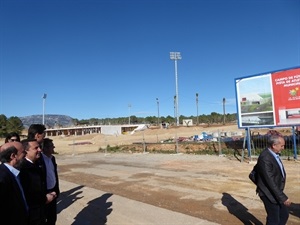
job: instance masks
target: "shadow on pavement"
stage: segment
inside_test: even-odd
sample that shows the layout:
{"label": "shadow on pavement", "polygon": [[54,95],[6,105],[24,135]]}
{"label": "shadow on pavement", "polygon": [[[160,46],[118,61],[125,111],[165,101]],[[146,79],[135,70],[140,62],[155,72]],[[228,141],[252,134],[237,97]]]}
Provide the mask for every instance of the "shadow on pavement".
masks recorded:
{"label": "shadow on pavement", "polygon": [[235,199],[229,194],[227,193],[223,193],[222,199],[222,204],[227,207],[228,210],[230,214],[234,215],[236,217],[245,225],[253,225],[251,224],[259,225],[263,225],[263,223],[261,222],[254,216],[250,213],[249,213],[247,208],[242,204]]}
{"label": "shadow on pavement", "polygon": [[112,202],[107,202],[108,198],[109,198],[113,195],[110,193],[105,193],[105,194],[88,202],[86,207],[81,210],[74,219],[76,220],[71,224],[74,225],[105,225],[107,221],[107,216],[112,212],[111,205],[112,207]]}
{"label": "shadow on pavement", "polygon": [[77,196],[83,192],[78,190],[83,188],[85,186],[81,185],[64,192],[61,192],[57,201],[57,214],[58,214],[63,211],[63,210],[67,208],[72,204],[79,199],[80,199],[84,196],[79,197]]}

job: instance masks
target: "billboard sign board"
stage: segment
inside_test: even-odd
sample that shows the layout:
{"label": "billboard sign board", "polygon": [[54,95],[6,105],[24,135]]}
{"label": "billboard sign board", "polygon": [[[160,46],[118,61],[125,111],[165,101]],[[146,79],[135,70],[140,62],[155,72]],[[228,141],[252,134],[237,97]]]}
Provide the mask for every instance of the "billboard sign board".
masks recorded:
{"label": "billboard sign board", "polygon": [[250,76],[235,79],[236,96],[238,117],[238,128],[257,127],[295,126],[300,126],[300,67],[295,68],[293,68],[276,71]]}

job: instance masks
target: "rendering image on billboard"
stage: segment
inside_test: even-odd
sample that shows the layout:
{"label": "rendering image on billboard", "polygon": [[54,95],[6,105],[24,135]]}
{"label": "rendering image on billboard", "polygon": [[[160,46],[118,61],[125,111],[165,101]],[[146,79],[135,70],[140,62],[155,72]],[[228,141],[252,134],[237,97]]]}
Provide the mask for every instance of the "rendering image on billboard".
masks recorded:
{"label": "rendering image on billboard", "polygon": [[287,69],[235,79],[236,97],[238,117],[238,124],[239,128],[256,127],[294,126],[300,126],[300,67]]}

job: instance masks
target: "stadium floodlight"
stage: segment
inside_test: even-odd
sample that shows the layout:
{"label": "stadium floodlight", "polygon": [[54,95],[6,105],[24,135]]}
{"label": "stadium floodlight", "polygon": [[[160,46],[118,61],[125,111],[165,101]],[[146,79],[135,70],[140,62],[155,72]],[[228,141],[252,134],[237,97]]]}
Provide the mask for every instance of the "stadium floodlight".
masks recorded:
{"label": "stadium floodlight", "polygon": [[131,105],[129,102],[128,107],[129,110],[128,121],[129,126],[131,123],[130,121],[131,117]]}
{"label": "stadium floodlight", "polygon": [[198,110],[198,93],[196,93],[196,101],[197,115],[197,127],[199,125],[199,121]]}
{"label": "stadium floodlight", "polygon": [[160,99],[156,98],[157,104],[157,115],[158,113],[157,122],[157,126],[159,126],[160,115],[159,114],[159,100]]}
{"label": "stadium floodlight", "polygon": [[47,95],[45,92],[42,98],[43,100],[43,113],[42,120],[42,124],[45,124],[45,103],[47,96]]}
{"label": "stadium floodlight", "polygon": [[223,98],[223,125],[225,125],[225,104],[226,100],[227,99]]}
{"label": "stadium floodlight", "polygon": [[176,98],[176,125],[179,126],[179,112],[178,108],[179,108],[178,104],[179,100],[178,91],[178,82],[177,65],[177,61],[181,59],[182,57],[181,58],[181,53],[179,52],[170,52],[170,59],[173,60],[174,60],[175,64],[175,80],[176,96],[175,94]]}

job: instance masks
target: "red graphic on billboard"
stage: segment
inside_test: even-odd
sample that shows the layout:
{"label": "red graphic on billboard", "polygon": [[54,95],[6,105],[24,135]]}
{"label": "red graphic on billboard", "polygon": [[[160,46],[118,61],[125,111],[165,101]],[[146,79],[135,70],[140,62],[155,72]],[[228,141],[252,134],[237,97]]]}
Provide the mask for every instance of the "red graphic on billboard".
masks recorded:
{"label": "red graphic on billboard", "polygon": [[294,69],[272,73],[272,81],[274,101],[275,116],[277,125],[292,124],[300,124],[300,68],[297,69]]}

